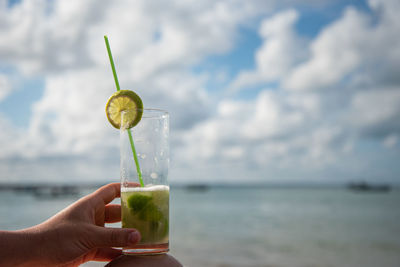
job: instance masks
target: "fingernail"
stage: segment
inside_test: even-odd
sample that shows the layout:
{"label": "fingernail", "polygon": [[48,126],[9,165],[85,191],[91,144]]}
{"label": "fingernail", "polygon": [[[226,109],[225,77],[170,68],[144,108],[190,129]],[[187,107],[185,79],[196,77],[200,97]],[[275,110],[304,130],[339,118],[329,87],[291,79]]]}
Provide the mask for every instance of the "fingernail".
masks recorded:
{"label": "fingernail", "polygon": [[135,243],[139,242],[139,241],[141,237],[139,232],[138,231],[134,231],[130,233],[129,236],[129,242],[131,243]]}

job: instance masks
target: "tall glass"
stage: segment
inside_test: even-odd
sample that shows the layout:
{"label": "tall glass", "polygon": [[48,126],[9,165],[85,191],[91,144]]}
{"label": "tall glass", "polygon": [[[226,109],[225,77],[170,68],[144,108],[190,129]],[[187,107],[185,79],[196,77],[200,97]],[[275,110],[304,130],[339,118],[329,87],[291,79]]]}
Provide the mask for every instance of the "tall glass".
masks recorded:
{"label": "tall glass", "polygon": [[168,176],[169,158],[169,116],[166,111],[151,109],[144,109],[141,121],[134,127],[130,129],[125,128],[123,122],[132,115],[132,110],[123,111],[121,117],[120,143],[121,161],[121,193],[122,227],[127,228],[137,228],[141,234],[141,240],[137,245],[123,248],[123,254],[153,254],[166,253],[169,249],[169,188],[167,176]]}

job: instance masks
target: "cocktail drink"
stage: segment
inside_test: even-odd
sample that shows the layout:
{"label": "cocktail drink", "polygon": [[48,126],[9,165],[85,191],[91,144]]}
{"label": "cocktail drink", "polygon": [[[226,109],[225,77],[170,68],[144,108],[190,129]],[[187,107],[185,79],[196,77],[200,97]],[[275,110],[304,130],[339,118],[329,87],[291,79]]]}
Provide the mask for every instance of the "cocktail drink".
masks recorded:
{"label": "cocktail drink", "polygon": [[167,179],[169,163],[169,114],[165,111],[154,109],[143,109],[142,99],[134,92],[129,90],[121,90],[119,84],[107,36],[104,37],[117,90],[109,99],[106,105],[106,115],[111,125],[120,130],[120,145],[121,165],[120,169],[121,183],[121,198],[122,228],[136,228],[141,233],[141,239],[139,243],[133,246],[123,248],[123,254],[139,254],[144,255],[166,253],[169,249],[169,188]]}
{"label": "cocktail drink", "polygon": [[[160,110],[148,110],[144,109],[141,121],[134,128],[128,129],[124,126],[124,121],[128,121],[132,116],[129,110],[122,112],[120,132],[121,166],[121,196],[122,218],[122,227],[131,228],[136,228],[141,233],[141,239],[139,243],[134,246],[123,248],[124,254],[153,254],[164,253],[169,250],[169,188],[167,179],[169,160],[169,147],[168,143],[169,133],[169,126],[168,113]],[[136,155],[132,152],[132,143],[135,147]]]}
{"label": "cocktail drink", "polygon": [[136,228],[140,232],[142,237],[140,243],[134,248],[146,249],[142,252],[148,252],[149,249],[154,253],[168,251],[169,225],[169,187],[164,185],[157,185],[155,186],[128,188],[122,188],[121,196],[122,216],[122,227],[131,228]]}

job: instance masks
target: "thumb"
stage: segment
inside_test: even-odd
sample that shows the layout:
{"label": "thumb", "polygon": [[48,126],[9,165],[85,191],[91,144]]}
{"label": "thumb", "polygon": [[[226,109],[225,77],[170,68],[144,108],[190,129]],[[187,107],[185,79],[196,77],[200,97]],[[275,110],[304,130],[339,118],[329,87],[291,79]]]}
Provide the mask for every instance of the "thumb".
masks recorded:
{"label": "thumb", "polygon": [[139,232],[135,229],[118,228],[114,228],[96,227],[96,229],[93,233],[92,237],[93,237],[92,243],[94,247],[123,247],[133,245],[140,241],[141,236]]}

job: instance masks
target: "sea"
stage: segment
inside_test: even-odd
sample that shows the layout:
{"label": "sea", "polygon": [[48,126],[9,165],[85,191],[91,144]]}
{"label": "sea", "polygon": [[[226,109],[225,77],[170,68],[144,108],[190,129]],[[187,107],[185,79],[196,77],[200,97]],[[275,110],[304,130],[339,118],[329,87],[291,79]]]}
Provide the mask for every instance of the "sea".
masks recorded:
{"label": "sea", "polygon": [[[170,194],[170,253],[185,266],[236,267],[265,267],[269,266],[284,267],[356,267],[361,266],[400,267],[400,190],[394,189],[388,192],[358,192],[339,187],[321,188],[290,187],[286,188],[254,187],[227,187],[221,186],[206,188],[172,187]],[[9,191],[0,191],[0,230],[17,230],[37,224],[47,219],[90,191],[86,188],[77,195],[53,198],[47,197],[36,197],[30,193]],[[89,262],[83,265],[87,267],[104,266],[104,263]],[[118,223],[108,227],[119,227]]]}

